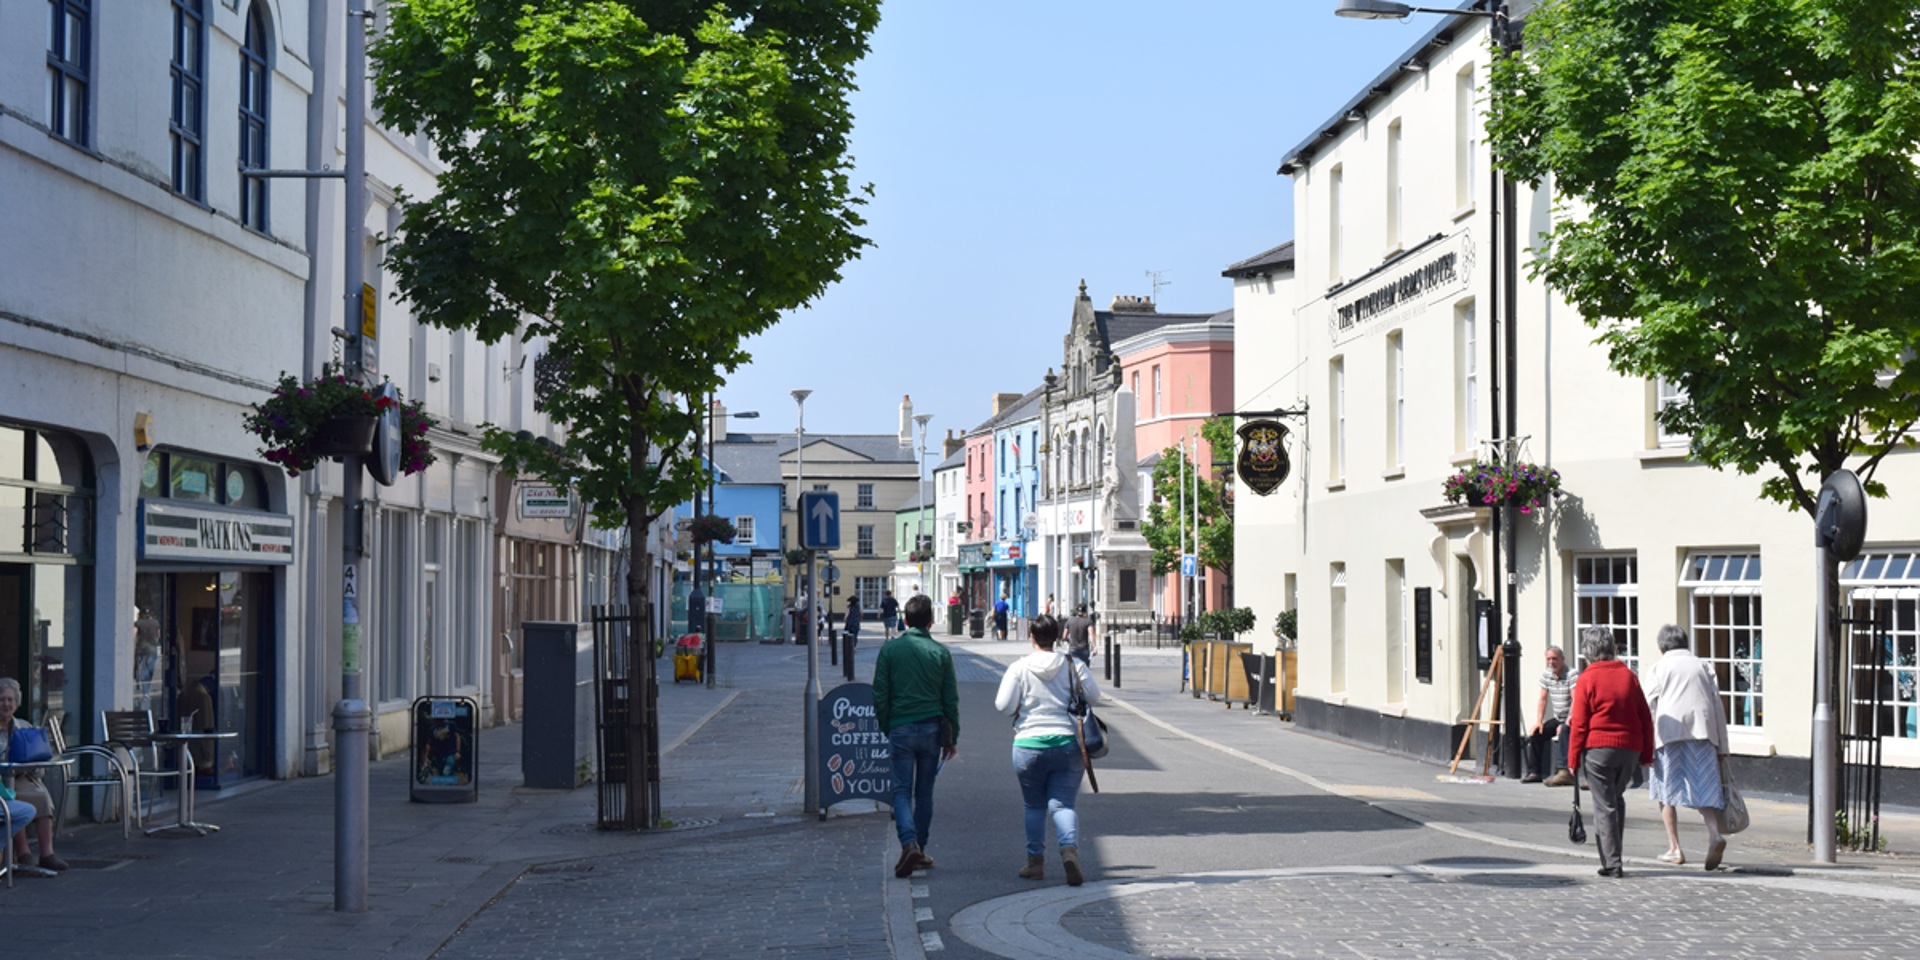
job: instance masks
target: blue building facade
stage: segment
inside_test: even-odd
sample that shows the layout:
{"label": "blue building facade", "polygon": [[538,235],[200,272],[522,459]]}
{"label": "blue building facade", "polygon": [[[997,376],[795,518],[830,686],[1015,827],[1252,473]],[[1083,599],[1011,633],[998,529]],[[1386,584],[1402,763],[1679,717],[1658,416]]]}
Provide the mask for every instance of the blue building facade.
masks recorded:
{"label": "blue building facade", "polygon": [[1041,612],[1044,600],[1039,594],[1038,567],[1029,566],[1029,550],[1035,530],[1025,520],[1035,514],[1038,501],[1042,391],[1030,393],[994,427],[994,545],[987,565],[993,579],[993,596],[1006,595],[1016,617],[1030,617]]}

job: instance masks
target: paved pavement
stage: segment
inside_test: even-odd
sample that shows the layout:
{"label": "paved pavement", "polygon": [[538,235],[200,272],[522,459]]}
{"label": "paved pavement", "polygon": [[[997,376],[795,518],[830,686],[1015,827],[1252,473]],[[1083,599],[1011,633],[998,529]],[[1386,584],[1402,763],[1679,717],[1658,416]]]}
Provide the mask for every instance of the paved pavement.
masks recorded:
{"label": "paved pavement", "polygon": [[[275,782],[201,805],[200,817],[226,826],[210,838],[122,840],[117,827],[82,826],[61,844],[74,870],[0,892],[9,915],[8,938],[27,955],[468,958],[583,956],[711,957],[766,952],[779,957],[1337,957],[1784,955],[1912,956],[1920,927],[1920,816],[1901,810],[1884,817],[1893,856],[1844,855],[1838,868],[1808,865],[1802,804],[1787,798],[1751,797],[1755,827],[1735,839],[1720,873],[1657,864],[1665,837],[1644,794],[1629,797],[1628,879],[1595,878],[1592,849],[1565,841],[1567,791],[1511,783],[1441,783],[1435,766],[1302,734],[1276,719],[1179,694],[1176,658],[1129,650],[1126,685],[1103,710],[1115,728],[1115,754],[1099,765],[1103,793],[1082,798],[1087,886],[1064,887],[1054,861],[1044,884],[1018,880],[1018,801],[1004,751],[1011,732],[990,707],[993,684],[1024,644],[958,643],[963,702],[962,751],[942,777],[933,843],[939,867],[901,882],[889,874],[895,848],[890,820],[870,805],[844,804],[824,823],[800,810],[799,692],[805,663],[792,646],[723,645],[719,689],[663,683],[663,804],[676,829],[638,836],[593,831],[593,790],[535,791],[518,787],[518,727],[482,732],[479,803],[447,806],[408,804],[402,761],[374,765],[370,910],[354,917],[331,912],[331,780]],[[878,638],[866,639],[855,675],[867,680]],[[1702,830],[1682,823],[1696,859]],[[823,687],[839,681],[823,657]]]}

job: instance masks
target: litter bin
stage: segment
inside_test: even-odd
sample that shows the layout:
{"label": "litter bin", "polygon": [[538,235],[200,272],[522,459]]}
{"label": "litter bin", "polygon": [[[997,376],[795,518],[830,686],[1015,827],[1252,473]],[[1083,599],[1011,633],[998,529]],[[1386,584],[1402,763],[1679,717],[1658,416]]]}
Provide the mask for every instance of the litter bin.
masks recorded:
{"label": "litter bin", "polygon": [[981,639],[985,636],[986,611],[981,608],[975,608],[970,612],[969,633],[972,639]]}
{"label": "litter bin", "polygon": [[958,636],[962,633],[963,610],[960,604],[952,603],[947,606],[948,634],[954,636]]}

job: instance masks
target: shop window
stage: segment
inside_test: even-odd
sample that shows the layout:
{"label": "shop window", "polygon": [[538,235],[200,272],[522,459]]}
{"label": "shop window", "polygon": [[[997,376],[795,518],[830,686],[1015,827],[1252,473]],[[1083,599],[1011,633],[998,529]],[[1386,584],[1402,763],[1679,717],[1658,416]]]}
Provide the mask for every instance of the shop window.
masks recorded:
{"label": "shop window", "polygon": [[[1617,657],[1637,672],[1640,666],[1637,561],[1633,554],[1575,556],[1574,561],[1575,637],[1586,627],[1595,626],[1605,627],[1613,633],[1617,650]],[[1571,663],[1578,663],[1578,648],[1565,651]]]}
{"label": "shop window", "polygon": [[59,558],[63,562],[90,562],[92,553],[93,497],[90,462],[79,440],[63,433],[0,425],[0,555],[31,559]]}
{"label": "shop window", "polygon": [[409,614],[415,608],[408,585],[412,582],[412,546],[415,514],[398,511],[382,511],[379,520],[379,539],[376,556],[378,593],[376,597],[378,633],[374,639],[378,650],[377,698],[382,701],[402,700],[408,696],[408,641],[414,634]]}
{"label": "shop window", "polygon": [[1756,554],[1717,553],[1695,553],[1688,556],[1679,586],[1689,592],[1694,653],[1708,664],[1716,680],[1729,725],[1759,727],[1764,720],[1762,672],[1763,654],[1761,558]]}
{"label": "shop window", "polygon": [[1920,551],[1908,550],[1866,553],[1845,565],[1840,578],[1853,620],[1873,622],[1869,629],[1858,629],[1851,654],[1854,730],[1873,731],[1909,746],[1920,743],[1920,612]]}
{"label": "shop window", "polygon": [[56,136],[82,146],[90,142],[88,95],[91,65],[91,37],[90,0],[50,0],[49,8],[46,92],[48,129]]}
{"label": "shop window", "polygon": [[218,504],[242,509],[269,510],[264,474],[258,467],[175,452],[156,451],[149,454],[143,465],[139,490],[142,498],[160,498]]}

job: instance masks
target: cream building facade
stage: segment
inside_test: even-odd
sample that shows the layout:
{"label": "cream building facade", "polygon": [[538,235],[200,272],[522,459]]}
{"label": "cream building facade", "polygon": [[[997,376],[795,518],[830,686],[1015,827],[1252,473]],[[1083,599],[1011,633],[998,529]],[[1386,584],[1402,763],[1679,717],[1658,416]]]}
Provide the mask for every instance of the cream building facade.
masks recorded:
{"label": "cream building facade", "polygon": [[[1482,639],[1482,607],[1497,585],[1488,510],[1444,503],[1444,479],[1488,453],[1493,402],[1491,292],[1498,273],[1488,235],[1494,224],[1483,111],[1490,48],[1484,19],[1445,17],[1284,159],[1295,194],[1295,272],[1235,275],[1237,410],[1306,406],[1306,419],[1289,421],[1292,476],[1269,497],[1240,496],[1237,566],[1242,601],[1256,608],[1263,646],[1279,609],[1299,612],[1299,724],[1419,756],[1446,758],[1471,717],[1497,624]],[[1684,402],[1654,384],[1611,373],[1594,331],[1553,291],[1525,277],[1525,251],[1549,223],[1551,194],[1520,186],[1517,214],[1521,247],[1513,426],[1520,458],[1559,470],[1566,496],[1517,520],[1515,633],[1524,653],[1518,680],[1525,729],[1532,726],[1545,647],[1573,648],[1578,630],[1593,624],[1613,629],[1628,663],[1644,673],[1659,656],[1653,637],[1668,622],[1685,628],[1718,678],[1744,783],[1759,788],[1805,791],[1813,696],[1814,557],[1810,519],[1758,498],[1760,479],[1712,469],[1689,458],[1685,438],[1663,436],[1653,418],[1661,402]],[[1893,454],[1879,471],[1894,499],[1874,502],[1865,556],[1842,575],[1850,601],[1880,606],[1891,626],[1861,652],[1888,664],[1880,729],[1891,784],[1919,784],[1920,744],[1914,689],[1915,607],[1920,591],[1920,519],[1899,504],[1920,494],[1920,456]]]}

